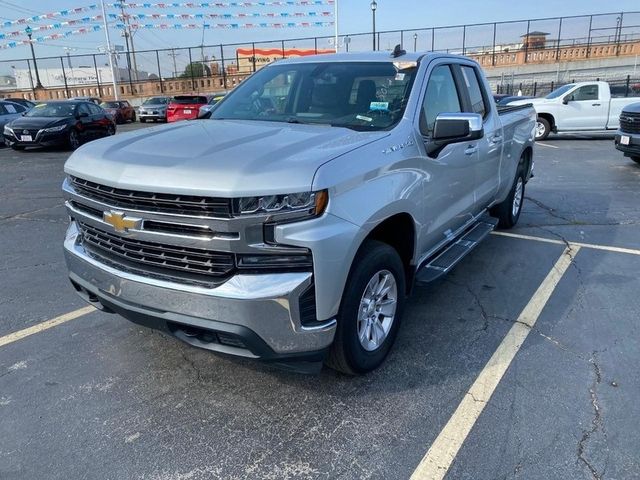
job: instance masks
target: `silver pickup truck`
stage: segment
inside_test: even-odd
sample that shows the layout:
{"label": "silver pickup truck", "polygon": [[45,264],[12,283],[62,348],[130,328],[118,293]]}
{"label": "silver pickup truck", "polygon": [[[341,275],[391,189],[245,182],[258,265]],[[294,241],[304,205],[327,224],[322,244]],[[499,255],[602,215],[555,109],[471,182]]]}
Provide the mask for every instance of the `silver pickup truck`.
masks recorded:
{"label": "silver pickup truck", "polygon": [[405,302],[414,285],[428,283],[446,273],[496,226],[510,228],[519,220],[526,182],[531,178],[536,113],[529,105],[497,110],[479,64],[464,57],[432,53],[408,54],[398,48],[392,53],[351,53],[282,60],[260,69],[221,101],[208,119],[181,122],[118,135],[80,147],[66,162],[63,188],[71,223],[63,243],[71,282],[81,296],[96,307],[170,334],[198,348],[275,362],[300,371],[317,371],[323,363],[348,374],[362,374],[379,366],[391,348],[399,328]]}

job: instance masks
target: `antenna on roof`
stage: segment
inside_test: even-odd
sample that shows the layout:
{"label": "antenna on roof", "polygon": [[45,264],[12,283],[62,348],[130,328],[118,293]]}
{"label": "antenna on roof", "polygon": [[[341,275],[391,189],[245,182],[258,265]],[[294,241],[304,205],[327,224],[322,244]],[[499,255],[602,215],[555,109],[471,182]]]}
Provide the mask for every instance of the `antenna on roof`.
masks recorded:
{"label": "antenna on roof", "polygon": [[392,53],[392,58],[396,58],[398,57],[406,54],[406,50],[402,49],[401,45],[399,44],[397,45],[396,45]]}

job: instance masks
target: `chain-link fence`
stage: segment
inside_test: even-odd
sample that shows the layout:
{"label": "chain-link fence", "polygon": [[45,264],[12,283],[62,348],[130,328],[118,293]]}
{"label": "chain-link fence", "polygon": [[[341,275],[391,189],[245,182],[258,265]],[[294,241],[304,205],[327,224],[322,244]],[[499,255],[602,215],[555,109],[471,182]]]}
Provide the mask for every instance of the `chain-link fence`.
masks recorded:
{"label": "chain-link fence", "polygon": [[[376,50],[391,50],[399,43],[408,51],[436,51],[467,55],[479,61],[484,68],[521,68],[536,64],[570,62],[577,60],[625,58],[637,67],[640,50],[640,11],[464,25],[341,35],[338,39],[339,51],[370,51],[375,44]],[[323,36],[270,41],[217,45],[205,45],[155,50],[115,52],[113,71],[120,95],[136,97],[163,93],[192,92],[204,93],[230,89],[247,76],[271,61],[286,57],[335,51],[336,47],[334,37]],[[0,97],[16,92],[33,98],[41,84],[45,97],[60,98],[79,96],[111,97],[113,93],[113,76],[107,53],[101,52],[96,54],[49,57],[0,61]],[[531,87],[537,95],[542,86],[523,80],[523,92]],[[521,82],[501,80],[500,88],[512,89]],[[554,83],[546,81],[544,91]]]}

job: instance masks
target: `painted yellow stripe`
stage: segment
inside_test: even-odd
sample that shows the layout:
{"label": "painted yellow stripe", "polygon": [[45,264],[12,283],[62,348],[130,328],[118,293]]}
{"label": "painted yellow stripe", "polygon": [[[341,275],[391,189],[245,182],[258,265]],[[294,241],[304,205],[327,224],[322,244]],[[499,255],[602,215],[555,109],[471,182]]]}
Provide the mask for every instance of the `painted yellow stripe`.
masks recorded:
{"label": "painted yellow stripe", "polygon": [[640,249],[633,249],[629,248],[595,244],[579,242],[565,242],[561,240],[547,238],[513,233],[500,231],[495,231],[491,233],[498,236],[500,236],[528,240],[561,245],[566,245],[568,244],[573,247],[580,247],[584,248],[608,251],[612,252],[636,255],[640,255]]}
{"label": "painted yellow stripe", "polygon": [[32,335],[54,327],[75,319],[92,312],[96,310],[93,306],[88,306],[65,314],[22,330],[14,332],[0,338],[0,347],[4,346]]}
{"label": "painted yellow stripe", "polygon": [[412,480],[435,480],[444,478],[458,452],[508,368],[535,324],[544,307],[577,253],[581,247],[572,247],[564,250],[561,256],[539,287],[460,403],[454,413],[427,452],[411,477]]}

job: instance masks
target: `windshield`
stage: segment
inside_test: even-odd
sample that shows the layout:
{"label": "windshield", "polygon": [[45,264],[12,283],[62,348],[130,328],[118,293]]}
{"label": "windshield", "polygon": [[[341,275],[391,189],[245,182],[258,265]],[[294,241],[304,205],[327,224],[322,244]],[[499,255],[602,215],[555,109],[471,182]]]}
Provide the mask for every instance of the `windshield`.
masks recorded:
{"label": "windshield", "polygon": [[118,102],[104,102],[100,104],[101,107],[106,108],[119,108],[120,106]]}
{"label": "windshield", "polygon": [[163,97],[153,97],[143,102],[143,105],[153,105],[166,104],[168,100],[167,98]]}
{"label": "windshield", "polygon": [[270,66],[262,69],[239,85],[213,112],[211,119],[233,119],[318,124],[350,128],[357,130],[380,130],[392,127],[402,118],[417,68],[413,66],[406,70],[398,71],[392,62],[341,62],[337,63],[307,63]]}
{"label": "windshield", "polygon": [[73,116],[76,105],[72,103],[52,103],[50,104],[39,104],[35,106],[24,115],[28,117],[62,117]]}
{"label": "windshield", "polygon": [[546,96],[545,98],[550,99],[558,98],[564,94],[575,86],[575,84],[569,84],[561,87],[555,90]]}

